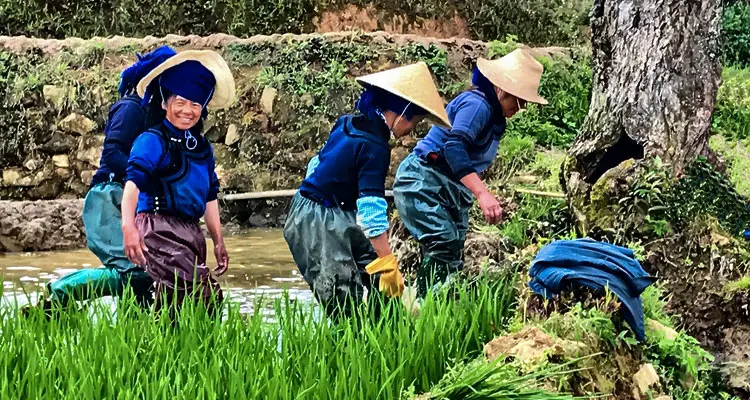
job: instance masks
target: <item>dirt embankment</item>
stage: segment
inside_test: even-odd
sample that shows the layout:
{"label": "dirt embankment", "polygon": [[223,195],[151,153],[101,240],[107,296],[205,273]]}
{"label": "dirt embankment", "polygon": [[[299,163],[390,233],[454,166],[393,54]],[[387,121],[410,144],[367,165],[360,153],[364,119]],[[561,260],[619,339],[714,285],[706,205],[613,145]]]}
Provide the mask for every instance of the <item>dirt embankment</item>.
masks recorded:
{"label": "dirt embankment", "polygon": [[359,31],[370,32],[383,31],[394,34],[413,34],[426,37],[445,38],[471,38],[470,29],[465,19],[455,11],[441,19],[418,18],[414,19],[407,16],[390,13],[378,9],[370,3],[364,7],[349,4],[341,9],[324,11],[319,17],[314,18],[315,31],[321,33],[347,31]]}

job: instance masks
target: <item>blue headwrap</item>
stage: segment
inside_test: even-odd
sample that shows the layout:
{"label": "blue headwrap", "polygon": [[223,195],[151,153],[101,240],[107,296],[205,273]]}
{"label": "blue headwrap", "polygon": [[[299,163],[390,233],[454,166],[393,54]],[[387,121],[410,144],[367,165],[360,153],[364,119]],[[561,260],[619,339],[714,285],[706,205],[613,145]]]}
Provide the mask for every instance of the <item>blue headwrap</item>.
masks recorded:
{"label": "blue headwrap", "polygon": [[121,79],[118,91],[121,97],[131,93],[136,87],[139,81],[160,64],[176,54],[174,50],[168,46],[164,45],[157,48],[150,52],[143,55],[136,53],[137,61],[121,73]]}
{"label": "blue headwrap", "polygon": [[380,88],[372,86],[368,86],[358,99],[356,108],[364,115],[371,119],[375,119],[379,118],[379,112],[391,111],[400,115],[403,113],[403,117],[410,121],[416,116],[427,115],[428,112],[416,105],[400,97]]}
{"label": "blue headwrap", "polygon": [[495,85],[491,82],[481,73],[476,66],[473,71],[472,80],[472,85],[484,94],[487,100],[493,108],[493,113],[496,118],[502,117],[502,108],[495,92]]}
{"label": "blue headwrap", "polygon": [[149,84],[145,92],[143,100],[144,104],[149,102],[153,94],[161,87],[168,90],[172,94],[177,95],[194,102],[201,104],[204,109],[212,97],[216,83],[213,73],[197,61],[192,60],[188,60],[167,69]]}

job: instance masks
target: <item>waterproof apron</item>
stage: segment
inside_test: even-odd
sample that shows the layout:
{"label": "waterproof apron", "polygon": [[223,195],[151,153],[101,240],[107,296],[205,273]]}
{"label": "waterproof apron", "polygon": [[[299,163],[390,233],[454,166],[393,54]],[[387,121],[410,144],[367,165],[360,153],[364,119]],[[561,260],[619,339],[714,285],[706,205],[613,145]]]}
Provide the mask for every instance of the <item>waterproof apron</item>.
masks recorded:
{"label": "waterproof apron", "polygon": [[151,290],[153,282],[146,272],[129,261],[124,251],[124,244],[121,226],[121,213],[120,206],[124,187],[118,182],[109,181],[93,186],[86,195],[82,215],[87,238],[87,246],[102,262],[103,268],[83,269],[67,275],[47,285],[51,301],[66,303],[72,301],[81,301],[106,296],[122,296],[128,287],[132,288],[137,301],[144,306],[150,304],[152,296]]}
{"label": "waterproof apron", "polygon": [[375,280],[365,271],[365,267],[377,258],[377,254],[356,221],[356,211],[346,211],[336,207],[327,207],[297,193],[293,199],[284,229],[284,236],[295,262],[319,303],[323,305],[328,315],[333,317],[351,316],[353,309],[362,304],[366,290],[369,298],[378,292]]}
{"label": "waterproof apron", "polygon": [[462,252],[469,223],[469,211],[474,201],[474,196],[464,185],[448,177],[435,167],[412,153],[399,165],[393,189],[395,203],[400,218],[409,232],[420,244],[424,258],[417,271],[417,295],[424,298],[429,287],[443,283],[452,275],[463,269]]}

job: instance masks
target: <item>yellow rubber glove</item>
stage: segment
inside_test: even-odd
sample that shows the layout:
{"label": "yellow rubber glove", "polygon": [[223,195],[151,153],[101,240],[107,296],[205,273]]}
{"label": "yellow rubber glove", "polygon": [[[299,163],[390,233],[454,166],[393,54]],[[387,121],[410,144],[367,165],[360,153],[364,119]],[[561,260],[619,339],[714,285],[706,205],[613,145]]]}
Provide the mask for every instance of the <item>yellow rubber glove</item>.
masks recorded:
{"label": "yellow rubber glove", "polygon": [[403,293],[404,287],[404,282],[403,277],[398,267],[398,262],[393,254],[387,256],[378,258],[366,266],[366,270],[368,274],[373,275],[380,272],[379,286],[379,290],[388,297],[399,297]]}

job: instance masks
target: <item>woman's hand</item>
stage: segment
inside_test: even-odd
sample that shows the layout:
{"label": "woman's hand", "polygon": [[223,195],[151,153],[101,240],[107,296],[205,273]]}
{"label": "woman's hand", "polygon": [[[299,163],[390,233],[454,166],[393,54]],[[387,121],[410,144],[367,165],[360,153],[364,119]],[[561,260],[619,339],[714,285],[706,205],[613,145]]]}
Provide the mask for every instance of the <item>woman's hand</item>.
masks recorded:
{"label": "woman's hand", "polygon": [[146,247],[142,236],[135,226],[136,225],[128,224],[122,226],[125,252],[129,260],[136,265],[144,266],[146,265],[146,261],[144,253],[148,251],[147,247]]}
{"label": "woman's hand", "polygon": [[496,224],[502,221],[503,217],[503,211],[497,198],[489,191],[484,191],[477,199],[484,215],[485,219],[488,224]]}
{"label": "woman's hand", "polygon": [[217,266],[214,270],[215,276],[220,276],[224,274],[228,270],[229,262],[229,256],[224,243],[223,239],[214,244],[214,253],[216,258]]}

